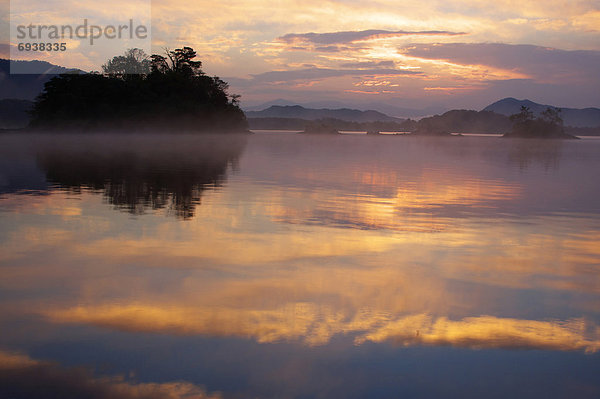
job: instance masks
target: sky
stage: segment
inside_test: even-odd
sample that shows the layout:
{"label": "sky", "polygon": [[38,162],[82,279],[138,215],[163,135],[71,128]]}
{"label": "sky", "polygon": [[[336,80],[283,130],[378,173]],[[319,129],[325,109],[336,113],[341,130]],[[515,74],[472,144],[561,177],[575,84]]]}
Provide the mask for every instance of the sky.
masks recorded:
{"label": "sky", "polygon": [[[365,109],[383,105],[410,108],[438,107],[480,109],[501,98],[512,97],[565,107],[600,107],[600,0],[491,1],[473,0],[394,1],[390,0],[358,1],[307,0],[299,1],[234,0],[225,2],[176,0],[156,0],[151,3],[152,52],[162,52],[166,48],[193,47],[197,52],[207,74],[219,76],[230,83],[230,92],[242,95],[242,106],[248,107],[279,99],[302,104],[350,105]],[[112,0],[102,3],[68,0],[56,0],[67,13],[80,13],[83,8],[105,14],[112,10],[122,16],[130,10]],[[99,69],[99,62],[91,57],[70,60],[65,55],[62,66],[67,66],[71,62],[92,69]],[[8,39],[5,31],[2,37],[2,55],[6,53]]]}

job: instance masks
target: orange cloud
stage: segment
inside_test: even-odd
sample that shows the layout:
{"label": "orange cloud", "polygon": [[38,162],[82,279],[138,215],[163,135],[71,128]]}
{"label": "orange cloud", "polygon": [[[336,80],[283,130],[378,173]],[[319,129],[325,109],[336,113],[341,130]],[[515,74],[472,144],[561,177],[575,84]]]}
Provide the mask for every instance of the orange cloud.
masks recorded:
{"label": "orange cloud", "polygon": [[425,92],[426,91],[434,91],[452,93],[460,91],[470,91],[480,89],[480,87],[474,86],[472,87],[424,87]]}
{"label": "orange cloud", "polygon": [[346,31],[322,33],[316,33],[312,32],[299,34],[295,33],[290,33],[277,38],[278,41],[290,44],[304,44],[327,45],[353,43],[373,40],[385,38],[393,38],[411,36],[454,36],[467,34],[463,32],[439,31],[429,30],[431,31],[399,31],[377,30],[352,31]]}
{"label": "orange cloud", "polygon": [[353,90],[344,90],[344,92],[358,94],[377,95],[382,93],[378,91],[371,91]]}

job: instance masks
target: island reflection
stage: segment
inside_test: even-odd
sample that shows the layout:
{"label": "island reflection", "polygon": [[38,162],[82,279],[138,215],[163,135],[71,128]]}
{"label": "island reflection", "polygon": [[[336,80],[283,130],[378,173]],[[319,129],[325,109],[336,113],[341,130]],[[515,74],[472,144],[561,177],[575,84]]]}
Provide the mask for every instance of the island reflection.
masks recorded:
{"label": "island reflection", "polygon": [[85,190],[102,193],[107,202],[116,208],[138,216],[150,210],[167,209],[168,213],[182,219],[188,219],[194,216],[196,206],[200,204],[202,193],[205,189],[219,187],[225,179],[229,168],[235,169],[246,144],[246,138],[240,135],[231,135],[224,137],[204,135],[197,137],[134,136],[95,135],[87,138],[73,137],[70,141],[64,138],[53,144],[46,143],[37,150],[37,163],[45,173],[48,183],[56,189],[61,189],[73,193],[80,193]]}

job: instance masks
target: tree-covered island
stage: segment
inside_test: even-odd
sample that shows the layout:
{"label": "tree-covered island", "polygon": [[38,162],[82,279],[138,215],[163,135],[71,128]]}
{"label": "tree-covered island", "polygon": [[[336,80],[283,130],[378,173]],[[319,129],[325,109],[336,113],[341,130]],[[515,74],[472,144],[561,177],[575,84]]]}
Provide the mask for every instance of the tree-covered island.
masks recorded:
{"label": "tree-covered island", "polygon": [[544,111],[538,117],[534,117],[533,113],[527,106],[522,106],[519,113],[511,115],[510,119],[512,123],[512,130],[502,137],[523,138],[561,139],[578,139],[575,136],[565,133],[563,120],[560,115],[561,111],[559,108],[555,108],[549,107]]}
{"label": "tree-covered island", "polygon": [[149,57],[139,49],[128,50],[124,55],[115,57],[102,66],[103,73],[81,73],[63,74],[50,80],[36,100],[32,112],[31,129],[75,129],[83,131],[113,129],[127,131],[210,132],[247,132],[247,122],[244,114],[238,105],[239,96],[228,94],[228,84],[219,78],[206,75],[203,71],[201,62],[195,60],[197,54],[190,46],[165,52],[165,55],[153,55]]}

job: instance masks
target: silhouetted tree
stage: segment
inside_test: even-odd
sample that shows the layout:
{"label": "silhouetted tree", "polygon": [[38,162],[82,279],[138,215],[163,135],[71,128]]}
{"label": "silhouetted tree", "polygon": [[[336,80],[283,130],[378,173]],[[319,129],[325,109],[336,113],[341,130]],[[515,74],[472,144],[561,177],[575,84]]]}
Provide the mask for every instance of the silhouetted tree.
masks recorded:
{"label": "silhouetted tree", "polygon": [[202,65],[201,61],[196,61],[192,60],[198,55],[191,47],[183,47],[182,49],[170,50],[165,50],[165,56],[157,55],[152,56],[151,66],[153,71],[164,73],[172,72],[189,76],[199,76],[204,74],[201,69]]}
{"label": "silhouetted tree", "polygon": [[563,120],[560,116],[561,110],[560,108],[547,107],[547,109],[546,110],[542,112],[541,117],[543,120],[549,123],[557,125],[562,127],[564,124]]}
{"label": "silhouetted tree", "polygon": [[116,77],[123,77],[129,75],[147,75],[150,71],[151,62],[149,56],[142,50],[138,48],[131,49],[128,49],[123,55],[114,57],[101,66],[105,75]]}
{"label": "silhouetted tree", "polygon": [[510,120],[515,124],[521,124],[534,119],[534,116],[529,107],[523,106],[521,106],[520,111],[519,113],[510,116]]}

